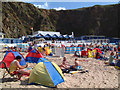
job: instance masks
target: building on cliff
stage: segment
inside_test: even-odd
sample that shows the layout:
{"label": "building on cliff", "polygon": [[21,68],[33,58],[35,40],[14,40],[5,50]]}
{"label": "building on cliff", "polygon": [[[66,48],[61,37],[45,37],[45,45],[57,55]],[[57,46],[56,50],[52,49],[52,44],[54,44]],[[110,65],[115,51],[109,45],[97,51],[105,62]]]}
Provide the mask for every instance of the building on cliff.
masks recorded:
{"label": "building on cliff", "polygon": [[32,41],[37,39],[44,38],[46,40],[69,40],[74,38],[73,33],[72,31],[72,35],[67,35],[69,34],[63,35],[59,32],[47,31],[37,31],[32,33],[34,34],[32,35],[28,35],[25,37],[24,35],[22,38],[23,41],[26,42]]}
{"label": "building on cliff", "polygon": [[1,32],[0,33],[0,38],[4,38],[5,34]]}

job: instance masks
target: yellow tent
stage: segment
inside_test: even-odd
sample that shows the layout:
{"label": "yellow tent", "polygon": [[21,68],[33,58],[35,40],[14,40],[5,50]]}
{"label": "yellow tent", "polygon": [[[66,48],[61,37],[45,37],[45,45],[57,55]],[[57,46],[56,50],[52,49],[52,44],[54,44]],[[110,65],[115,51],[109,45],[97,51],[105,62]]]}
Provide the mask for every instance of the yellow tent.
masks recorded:
{"label": "yellow tent", "polygon": [[30,75],[29,82],[29,84],[35,84],[33,83],[38,84],[40,84],[45,86],[54,87],[58,85],[56,84],[59,84],[63,82],[64,82],[65,79],[62,73],[62,71],[59,67],[58,65],[53,62],[41,62],[37,64],[32,71]]}
{"label": "yellow tent", "polygon": [[91,51],[89,49],[88,54],[88,58],[93,58],[97,55],[95,55],[96,51],[95,49]]}

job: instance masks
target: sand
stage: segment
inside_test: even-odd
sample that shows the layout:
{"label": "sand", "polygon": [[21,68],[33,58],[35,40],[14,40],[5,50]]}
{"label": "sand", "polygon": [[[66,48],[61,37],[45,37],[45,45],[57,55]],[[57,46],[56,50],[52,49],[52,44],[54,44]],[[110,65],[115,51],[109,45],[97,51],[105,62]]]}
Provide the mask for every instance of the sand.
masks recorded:
{"label": "sand", "polygon": [[[57,85],[57,88],[118,88],[118,87],[120,84],[118,84],[118,73],[120,76],[119,70],[117,70],[112,66],[105,66],[104,61],[97,60],[92,58],[77,58],[80,60],[90,60],[87,62],[80,62],[82,68],[85,68],[83,69],[90,71],[88,72],[82,73],[78,73],[74,74],[64,73],[64,75],[66,79],[66,81],[62,83]],[[8,76],[4,77],[6,78],[2,80],[3,81],[2,84],[2,88],[48,88],[43,86],[37,85],[27,85],[28,80],[24,80],[27,78],[23,77],[22,76],[23,81],[16,81],[16,79],[14,78],[10,78],[9,74]],[[62,63],[62,59],[64,58],[56,57],[47,57],[47,59],[54,62],[59,65],[60,64]],[[75,57],[73,57],[72,58],[73,54],[65,54],[66,58],[67,56],[67,60],[68,60],[70,65],[74,64],[74,61]],[[1,80],[4,70],[5,69],[1,69],[0,72],[1,76],[0,74],[0,80]],[[32,67],[36,64],[30,65],[28,65]],[[27,54],[23,53],[25,57],[25,55]],[[2,56],[1,52],[0,54],[1,54],[0,56]],[[1,81],[0,83],[1,86]]]}

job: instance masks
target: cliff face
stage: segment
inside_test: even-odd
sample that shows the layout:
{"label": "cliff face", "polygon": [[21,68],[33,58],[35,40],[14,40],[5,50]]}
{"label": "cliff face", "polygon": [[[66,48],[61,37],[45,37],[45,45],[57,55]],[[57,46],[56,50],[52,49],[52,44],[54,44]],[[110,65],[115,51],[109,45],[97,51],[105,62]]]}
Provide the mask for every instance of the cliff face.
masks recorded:
{"label": "cliff face", "polygon": [[120,5],[118,4],[114,5],[100,6],[96,6],[85,8],[78,9],[72,10],[60,10],[62,11],[51,10],[39,9],[35,7],[31,4],[19,2],[6,2],[2,3],[2,12],[3,32],[6,33],[6,37],[19,37],[23,35],[33,34],[30,28],[33,27],[34,29],[34,31],[40,30],[47,31],[59,31],[63,34],[71,34],[71,32],[75,32],[75,36],[88,35],[92,34],[97,35],[104,35],[110,37],[119,37],[120,39],[120,28],[119,30],[120,22]]}

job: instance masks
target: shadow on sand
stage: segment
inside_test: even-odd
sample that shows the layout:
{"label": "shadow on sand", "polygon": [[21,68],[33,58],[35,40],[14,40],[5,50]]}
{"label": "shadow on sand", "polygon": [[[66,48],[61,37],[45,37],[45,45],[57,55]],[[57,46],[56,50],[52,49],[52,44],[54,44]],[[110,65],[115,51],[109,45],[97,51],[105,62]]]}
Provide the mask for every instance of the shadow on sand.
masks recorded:
{"label": "shadow on sand", "polygon": [[14,80],[14,82],[18,81],[17,78],[5,78],[1,79],[2,81],[2,83],[7,82],[13,82]]}

